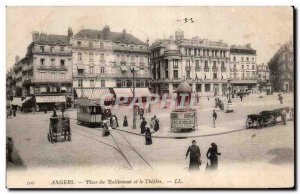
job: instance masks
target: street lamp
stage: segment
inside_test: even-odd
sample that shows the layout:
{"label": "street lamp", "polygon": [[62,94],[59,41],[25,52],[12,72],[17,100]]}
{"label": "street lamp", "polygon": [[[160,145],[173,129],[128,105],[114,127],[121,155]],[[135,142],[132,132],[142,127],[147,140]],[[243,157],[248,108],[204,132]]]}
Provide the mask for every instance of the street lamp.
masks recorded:
{"label": "street lamp", "polygon": [[133,98],[134,102],[133,103],[133,124],[132,128],[135,129],[136,129],[136,121],[135,106],[135,70],[134,66],[131,66],[131,68],[133,75],[133,84],[132,82],[133,86]]}
{"label": "street lamp", "polygon": [[231,85],[231,81],[232,80],[228,79],[228,84],[227,82],[228,86],[228,94],[229,98],[228,96],[227,108],[226,113],[234,112],[233,111],[232,107],[231,94],[232,86]]}

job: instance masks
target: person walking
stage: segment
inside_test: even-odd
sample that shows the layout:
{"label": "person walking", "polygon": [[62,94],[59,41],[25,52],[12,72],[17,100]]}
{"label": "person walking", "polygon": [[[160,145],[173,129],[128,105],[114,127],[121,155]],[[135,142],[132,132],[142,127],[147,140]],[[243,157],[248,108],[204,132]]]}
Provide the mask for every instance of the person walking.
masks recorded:
{"label": "person walking", "polygon": [[53,113],[52,117],[57,117],[56,109],[54,107],[53,109]]}
{"label": "person walking", "polygon": [[240,94],[240,97],[242,103],[243,98],[243,94]]}
{"label": "person walking", "polygon": [[127,127],[128,125],[127,116],[124,116],[123,127]]}
{"label": "person walking", "polygon": [[283,103],[283,96],[280,94],[278,94],[278,100],[279,100],[282,105]]}
{"label": "person walking", "polygon": [[156,133],[159,129],[159,121],[156,117],[155,115],[154,118],[154,130]]}
{"label": "person walking", "polygon": [[140,119],[143,119],[144,115],[144,111],[142,107],[140,110]]}
{"label": "person walking", "polygon": [[110,135],[109,128],[108,130],[108,126],[107,123],[108,125],[107,121],[105,124],[104,122],[104,126],[102,131],[102,135],[103,137],[106,136]]}
{"label": "person walking", "polygon": [[117,127],[119,127],[118,120],[117,116],[114,114],[113,117],[115,118],[116,126]]}
{"label": "person walking", "polygon": [[197,143],[196,140],[193,140],[192,143],[191,147],[190,145],[186,153],[186,160],[189,154],[190,156],[189,170],[199,170],[199,165],[201,165],[201,163],[200,156],[201,158],[200,148],[195,144]]}
{"label": "person walking", "polygon": [[146,128],[145,136],[145,140],[146,144],[145,142],[146,145],[151,145],[152,143],[152,138],[151,134],[152,134],[149,127]]}
{"label": "person walking", "polygon": [[213,126],[215,129],[216,125],[217,113],[216,114],[215,110],[213,110],[213,116],[212,114],[213,120]]}
{"label": "person walking", "polygon": [[145,119],[144,117],[140,125],[141,133],[142,134],[144,134],[146,129],[147,121],[146,123]]}
{"label": "person walking", "polygon": [[112,129],[116,129],[118,127],[116,117],[113,116],[112,119]]}
{"label": "person walking", "polygon": [[215,143],[211,143],[211,147],[208,150],[206,154],[206,156],[210,161],[209,169],[217,169],[218,167],[218,156],[222,154],[218,152],[217,145]]}
{"label": "person walking", "polygon": [[283,109],[281,112],[281,120],[283,125],[286,125],[286,121],[287,113],[286,109]]}
{"label": "person walking", "polygon": [[150,123],[150,129],[154,129],[155,123],[154,117],[152,117]]}

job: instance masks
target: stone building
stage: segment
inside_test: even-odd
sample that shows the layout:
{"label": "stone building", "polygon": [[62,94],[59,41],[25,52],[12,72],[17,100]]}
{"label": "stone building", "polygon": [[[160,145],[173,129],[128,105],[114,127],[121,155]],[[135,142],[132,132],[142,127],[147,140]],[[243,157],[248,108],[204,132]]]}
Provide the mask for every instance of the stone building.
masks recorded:
{"label": "stone building", "polygon": [[70,37],[73,31],[69,28],[68,35],[55,35],[36,32],[32,32],[32,42],[28,45],[26,56],[14,65],[15,76],[17,93],[19,96],[18,89],[21,88],[22,97],[27,97],[26,100],[34,96],[35,107],[38,111],[43,110],[51,110],[54,106],[65,105],[67,99],[69,103],[71,101],[72,81],[72,50],[70,42]]}
{"label": "stone building", "polygon": [[260,64],[258,64],[257,67],[257,77],[258,83],[267,83],[270,79],[270,71],[268,65],[264,63]]}
{"label": "stone building", "polygon": [[153,92],[156,92],[160,94],[167,93],[172,94],[177,88],[180,82],[185,80],[192,86],[192,92],[196,92],[197,95],[212,95],[217,94],[222,95],[227,89],[227,80],[230,76],[229,67],[229,46],[225,43],[221,41],[212,41],[196,37],[189,39],[184,38],[184,32],[180,30],[175,32],[175,40],[172,35],[169,39],[158,40],[153,43],[150,48],[151,52],[150,58],[151,60],[151,67]]}
{"label": "stone building", "polygon": [[294,47],[292,39],[281,46],[277,52],[274,55],[268,64],[270,71],[270,78],[272,86],[273,87],[275,91],[285,91],[290,92],[294,91]]}
{"label": "stone building", "polygon": [[237,90],[235,91],[249,89],[256,87],[257,83],[257,79],[256,54],[256,50],[252,49],[250,44],[246,44],[248,45],[242,45],[235,46],[237,45],[232,45],[230,48],[230,76],[232,80],[233,90]]}
{"label": "stone building", "polygon": [[[114,91],[115,93],[119,90],[115,88],[128,88],[122,91],[128,90],[127,92],[132,94],[130,87],[132,87],[133,76],[132,69],[135,68],[135,86],[138,88],[148,88],[151,78],[148,61],[149,61],[149,56],[148,43],[142,41],[129,33],[128,34],[124,28],[123,32],[111,32],[109,26],[105,26],[102,30],[83,29],[73,36],[71,40],[73,51],[73,86],[76,92],[77,97],[85,97],[97,99],[103,94]],[[137,89],[137,93],[141,90]]]}

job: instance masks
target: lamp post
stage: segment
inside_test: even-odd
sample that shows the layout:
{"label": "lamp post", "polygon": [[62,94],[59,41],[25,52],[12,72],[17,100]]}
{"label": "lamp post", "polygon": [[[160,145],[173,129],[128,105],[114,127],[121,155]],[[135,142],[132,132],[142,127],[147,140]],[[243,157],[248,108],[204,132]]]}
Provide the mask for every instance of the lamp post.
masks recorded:
{"label": "lamp post", "polygon": [[232,80],[228,79],[228,84],[227,82],[228,86],[228,95],[229,93],[228,97],[229,95],[228,99],[226,113],[234,112],[233,111],[232,107],[231,94],[232,86],[231,85],[231,81]]}
{"label": "lamp post", "polygon": [[133,86],[133,101],[134,99],[133,106],[133,124],[132,128],[135,129],[136,129],[136,121],[135,106],[135,69],[133,65],[131,68],[133,75],[133,84],[132,82]]}

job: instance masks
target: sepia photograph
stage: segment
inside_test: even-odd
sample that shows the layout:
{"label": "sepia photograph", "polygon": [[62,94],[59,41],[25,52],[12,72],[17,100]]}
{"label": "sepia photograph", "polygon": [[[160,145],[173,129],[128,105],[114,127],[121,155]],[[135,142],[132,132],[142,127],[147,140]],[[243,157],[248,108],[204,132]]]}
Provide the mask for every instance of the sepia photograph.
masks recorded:
{"label": "sepia photograph", "polygon": [[295,99],[295,55],[294,51],[295,9],[290,6],[84,6],[6,6],[6,127],[6,188],[11,189],[224,189],[291,189],[295,187],[295,123],[294,119]]}

